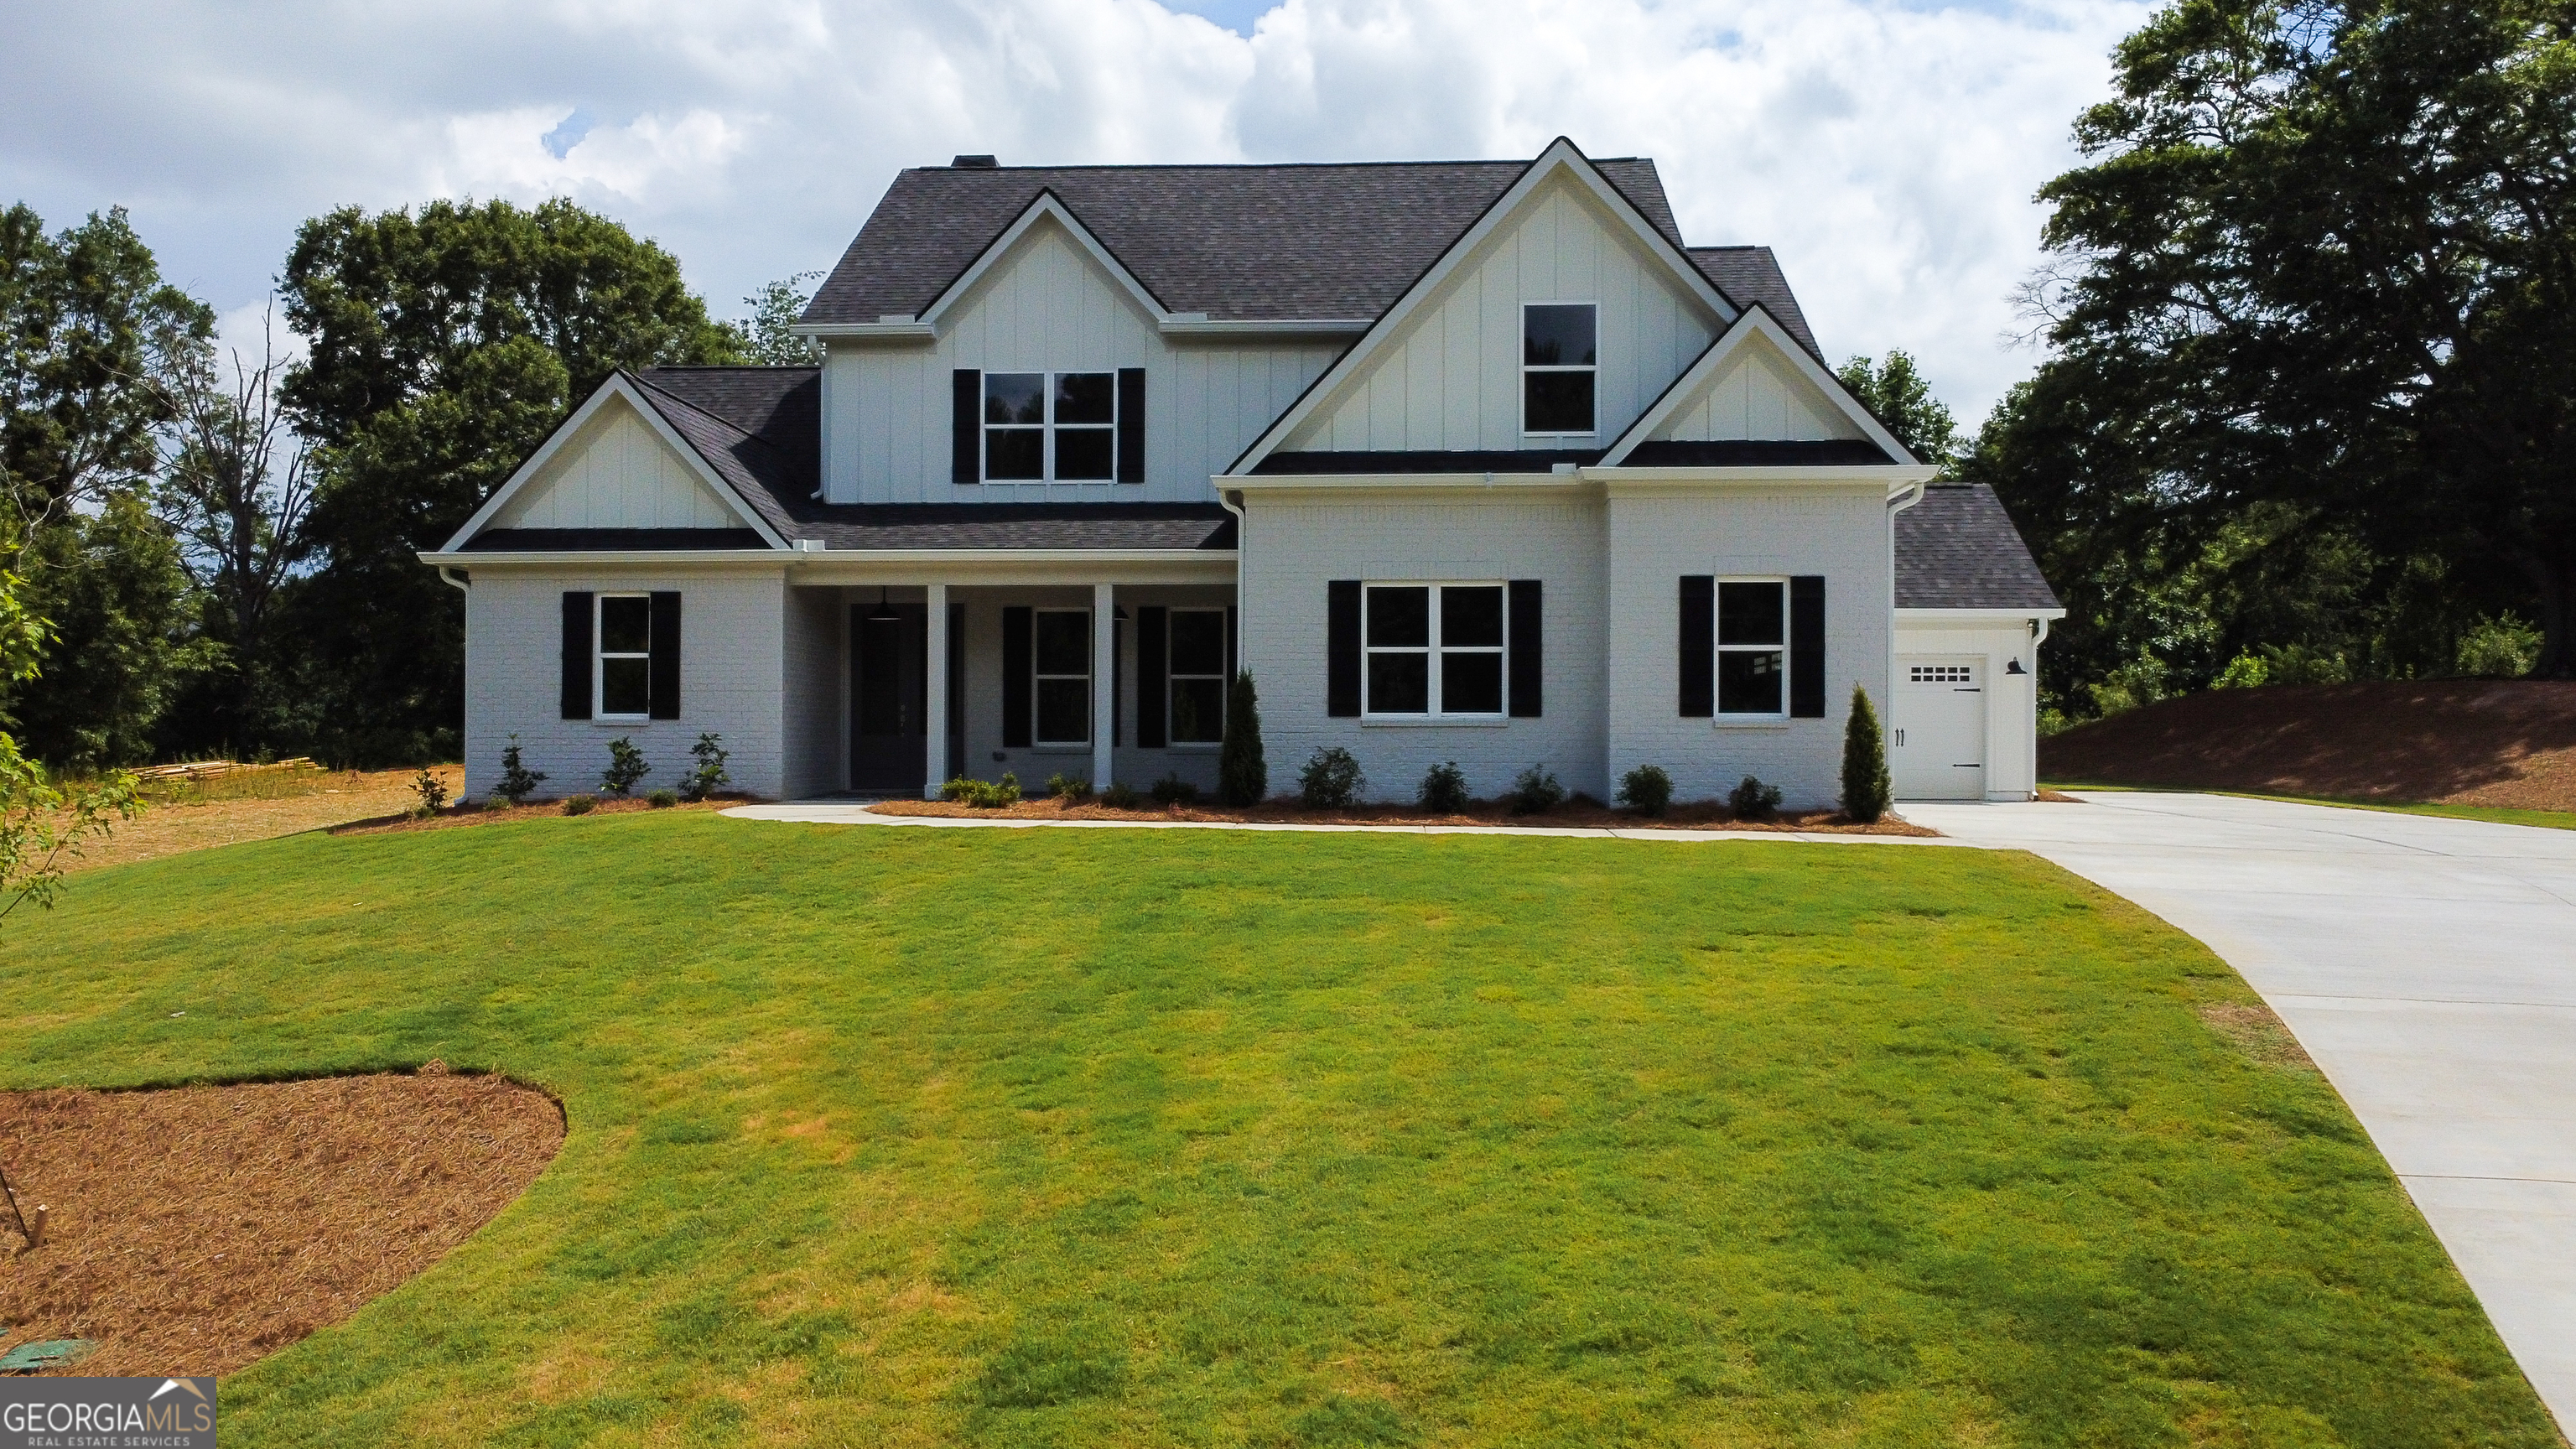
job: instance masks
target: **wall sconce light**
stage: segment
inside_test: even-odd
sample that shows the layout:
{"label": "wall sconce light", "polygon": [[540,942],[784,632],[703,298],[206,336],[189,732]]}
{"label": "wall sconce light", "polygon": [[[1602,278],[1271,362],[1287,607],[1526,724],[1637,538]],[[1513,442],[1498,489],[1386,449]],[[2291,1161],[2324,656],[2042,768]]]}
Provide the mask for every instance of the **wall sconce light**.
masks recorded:
{"label": "wall sconce light", "polygon": [[2026,675],[2028,672],[2017,657],[2009,661],[2005,672],[2009,675]]}

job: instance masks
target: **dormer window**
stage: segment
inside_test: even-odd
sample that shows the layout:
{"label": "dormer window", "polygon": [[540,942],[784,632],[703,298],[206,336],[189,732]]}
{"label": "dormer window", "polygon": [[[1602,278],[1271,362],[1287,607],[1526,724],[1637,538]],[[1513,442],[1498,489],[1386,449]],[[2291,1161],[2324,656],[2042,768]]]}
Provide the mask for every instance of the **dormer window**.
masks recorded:
{"label": "dormer window", "polygon": [[1590,436],[1596,432],[1596,305],[1588,303],[1533,303],[1523,305],[1523,432],[1533,436]]}
{"label": "dormer window", "polygon": [[984,476],[987,481],[1110,481],[1114,475],[1117,375],[1104,372],[983,374]]}

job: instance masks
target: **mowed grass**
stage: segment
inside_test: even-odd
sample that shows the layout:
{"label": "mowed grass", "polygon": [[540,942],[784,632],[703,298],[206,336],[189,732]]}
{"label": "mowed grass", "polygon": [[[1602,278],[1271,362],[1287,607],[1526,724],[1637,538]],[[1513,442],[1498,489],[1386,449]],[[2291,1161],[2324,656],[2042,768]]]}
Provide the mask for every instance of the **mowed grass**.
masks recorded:
{"label": "mowed grass", "polygon": [[0,973],[0,1085],[133,1084],[451,1064],[506,1072],[559,1093],[572,1129],[555,1166],[480,1236],[409,1285],[224,1383],[226,1443],[1082,1445],[2552,1445],[2559,1441],[2475,1302],[2348,1113],[2313,1072],[2254,1062],[2198,1014],[2252,998],[2220,961],[2152,919],[2029,857],[1950,849],[1252,833],[851,829],[633,815],[232,847],[84,875],[53,914],[13,920]]}

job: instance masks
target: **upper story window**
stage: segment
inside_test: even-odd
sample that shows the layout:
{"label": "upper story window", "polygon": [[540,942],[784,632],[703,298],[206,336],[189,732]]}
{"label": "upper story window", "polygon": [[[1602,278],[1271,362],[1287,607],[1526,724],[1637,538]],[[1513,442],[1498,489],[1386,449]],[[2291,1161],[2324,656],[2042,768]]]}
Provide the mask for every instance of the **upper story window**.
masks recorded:
{"label": "upper story window", "polygon": [[988,373],[983,374],[984,476],[987,481],[1110,481],[1114,478],[1117,381],[1114,371],[1066,373]]}
{"label": "upper story window", "polygon": [[1542,436],[1578,436],[1596,433],[1597,307],[1588,303],[1529,303],[1523,307],[1523,433]]}
{"label": "upper story window", "polygon": [[1504,709],[1505,589],[1500,583],[1454,584],[1369,584],[1365,589],[1365,715],[1500,717]]}
{"label": "upper story window", "polygon": [[1717,711],[1719,715],[1787,717],[1785,689],[1789,581],[1785,579],[1725,580],[1716,585]]}

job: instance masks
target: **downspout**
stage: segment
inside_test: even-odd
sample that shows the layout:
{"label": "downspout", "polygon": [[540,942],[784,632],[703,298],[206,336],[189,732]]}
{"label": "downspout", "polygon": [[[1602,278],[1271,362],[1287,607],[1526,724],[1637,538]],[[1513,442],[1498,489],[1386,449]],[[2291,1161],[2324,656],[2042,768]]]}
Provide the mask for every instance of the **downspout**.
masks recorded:
{"label": "downspout", "polygon": [[[1249,667],[1244,646],[1244,633],[1248,616],[1244,601],[1244,564],[1248,554],[1249,528],[1241,490],[1221,490],[1218,501],[1237,519],[1237,562],[1234,655],[1239,673]],[[1231,688],[1233,681],[1229,680],[1226,687]]]}
{"label": "downspout", "polygon": [[1928,480],[1914,482],[1903,494],[1891,500],[1888,509],[1890,526],[1886,541],[1889,589],[1886,605],[1890,627],[1889,650],[1886,659],[1887,671],[1883,679],[1879,705],[1883,730],[1893,729],[1894,675],[1897,644],[1895,625],[1894,578],[1894,516],[1920,503],[1925,494]]}
{"label": "downspout", "polygon": [[441,565],[438,569],[438,574],[441,580],[463,591],[470,590],[470,576],[449,566]]}

